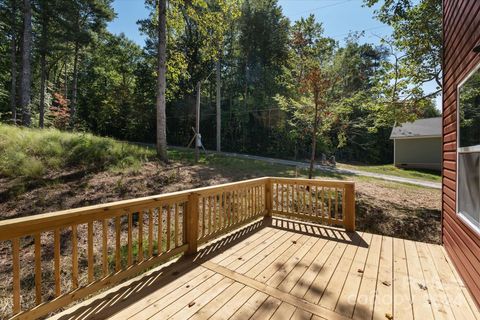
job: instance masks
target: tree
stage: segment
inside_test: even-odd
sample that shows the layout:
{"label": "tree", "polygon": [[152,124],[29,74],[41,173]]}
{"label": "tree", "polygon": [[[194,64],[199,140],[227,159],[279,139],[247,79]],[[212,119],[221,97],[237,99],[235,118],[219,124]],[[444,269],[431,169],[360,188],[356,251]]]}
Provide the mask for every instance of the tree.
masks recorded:
{"label": "tree", "polygon": [[32,9],[30,0],[23,0],[23,31],[21,55],[21,68],[20,87],[20,105],[22,112],[22,122],[24,126],[31,126],[31,113],[30,109],[31,97],[31,82],[32,78],[31,67],[32,33]]}
{"label": "tree", "polygon": [[17,102],[16,98],[17,80],[17,24],[17,0],[11,0],[10,15],[11,20],[10,33],[11,40],[10,51],[10,65],[11,63],[10,72],[11,79],[10,84],[10,101],[11,119],[13,124],[17,124]]}
{"label": "tree", "polygon": [[292,98],[288,100],[281,100],[285,110],[291,112],[294,120],[293,124],[304,128],[309,132],[311,139],[311,151],[310,158],[309,179],[313,178],[314,166],[316,156],[317,140],[319,134],[325,132],[326,128],[328,124],[326,120],[329,110],[329,96],[335,82],[335,77],[331,74],[335,42],[328,38],[323,37],[323,28],[321,24],[315,22],[315,16],[311,15],[306,19],[301,19],[295,23],[291,40],[291,46],[297,65],[294,71],[294,78],[298,83],[298,93]]}
{"label": "tree", "polygon": [[390,25],[393,29],[392,41],[389,41],[395,48],[399,52],[403,53],[402,58],[399,62],[399,67],[404,70],[409,77],[410,84],[414,86],[413,90],[421,86],[425,83],[433,81],[437,84],[438,90],[428,95],[426,98],[434,97],[441,91],[442,83],[441,59],[442,53],[442,0],[422,0],[418,1],[408,0],[364,0],[365,4],[371,7],[378,4],[381,4],[380,8],[376,11],[377,19],[384,23]]}
{"label": "tree", "polygon": [[157,112],[157,154],[162,161],[167,161],[168,159],[167,153],[166,126],[166,99],[165,95],[166,91],[166,42],[167,38],[166,23],[166,0],[158,0],[158,60],[157,96],[156,104]]}
{"label": "tree", "polygon": [[316,155],[316,149],[318,129],[321,121],[326,116],[327,104],[327,98],[328,91],[333,87],[333,82],[330,76],[326,74],[319,65],[315,65],[306,69],[301,79],[301,86],[300,91],[304,94],[310,95],[314,106],[313,117],[311,120],[312,124],[312,142],[310,163],[309,172],[309,179],[313,179],[314,166]]}
{"label": "tree", "polygon": [[111,6],[112,0],[77,0],[64,3],[65,8],[66,20],[68,23],[68,39],[72,42],[73,48],[73,64],[72,95],[70,107],[71,111],[71,122],[74,126],[76,119],[78,88],[78,77],[80,65],[80,58],[81,50],[90,43],[94,34],[104,32],[106,27],[106,23],[114,18],[114,13]]}

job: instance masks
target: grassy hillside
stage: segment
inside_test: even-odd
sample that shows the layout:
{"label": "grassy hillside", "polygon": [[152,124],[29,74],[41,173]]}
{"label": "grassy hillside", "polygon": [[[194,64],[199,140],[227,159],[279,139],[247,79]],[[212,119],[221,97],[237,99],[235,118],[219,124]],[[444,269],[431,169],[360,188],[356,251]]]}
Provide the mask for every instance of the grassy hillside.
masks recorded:
{"label": "grassy hillside", "polygon": [[120,142],[113,139],[100,137],[85,133],[73,133],[63,132],[53,129],[30,129],[0,124],[0,176],[12,178],[19,177],[27,179],[34,179],[39,178],[50,172],[70,170],[74,168],[89,172],[95,172],[100,170],[131,167],[139,167],[155,156],[155,150]]}

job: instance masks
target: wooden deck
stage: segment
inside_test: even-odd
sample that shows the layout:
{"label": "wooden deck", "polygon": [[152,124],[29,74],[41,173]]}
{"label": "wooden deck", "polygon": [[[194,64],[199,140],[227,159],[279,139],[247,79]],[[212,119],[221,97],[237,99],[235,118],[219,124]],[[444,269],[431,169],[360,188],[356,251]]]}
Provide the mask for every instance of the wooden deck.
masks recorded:
{"label": "wooden deck", "polygon": [[480,319],[479,311],[441,246],[364,233],[348,233],[343,230],[278,218],[266,218],[228,235],[202,248],[195,257],[183,257],[164,266],[153,270],[56,315],[57,319],[290,319]]}

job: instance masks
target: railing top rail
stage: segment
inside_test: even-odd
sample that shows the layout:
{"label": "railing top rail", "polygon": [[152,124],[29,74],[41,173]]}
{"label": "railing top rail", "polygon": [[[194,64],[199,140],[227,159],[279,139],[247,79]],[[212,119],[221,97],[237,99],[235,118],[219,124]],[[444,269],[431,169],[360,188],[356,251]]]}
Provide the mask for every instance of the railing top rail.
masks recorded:
{"label": "railing top rail", "polygon": [[71,224],[76,224],[85,223],[92,220],[112,217],[124,212],[132,211],[144,208],[153,207],[175,201],[175,202],[188,201],[188,194],[195,193],[201,194],[236,186],[246,186],[268,180],[268,178],[257,178],[243,181],[228,183],[220,185],[199,188],[157,195],[139,198],[125,200],[59,211],[0,221],[0,241],[7,240],[17,237],[31,234]]}

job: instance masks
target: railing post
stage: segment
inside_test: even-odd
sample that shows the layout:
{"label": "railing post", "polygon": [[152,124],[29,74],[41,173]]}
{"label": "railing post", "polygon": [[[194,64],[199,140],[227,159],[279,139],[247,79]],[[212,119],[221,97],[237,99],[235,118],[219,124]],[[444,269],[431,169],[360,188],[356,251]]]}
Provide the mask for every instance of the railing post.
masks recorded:
{"label": "railing post", "polygon": [[271,178],[267,178],[266,182],[265,183],[265,201],[266,211],[265,216],[270,217],[272,216],[273,199],[272,192],[272,182]]}
{"label": "railing post", "polygon": [[197,253],[198,243],[198,214],[199,196],[196,192],[191,192],[188,197],[187,207],[186,224],[186,237],[188,248],[186,254],[189,255]]}
{"label": "railing post", "polygon": [[354,183],[350,183],[345,185],[345,204],[346,204],[344,220],[344,224],[346,231],[350,232],[354,232],[355,230],[355,214],[356,216],[355,209],[355,187]]}

